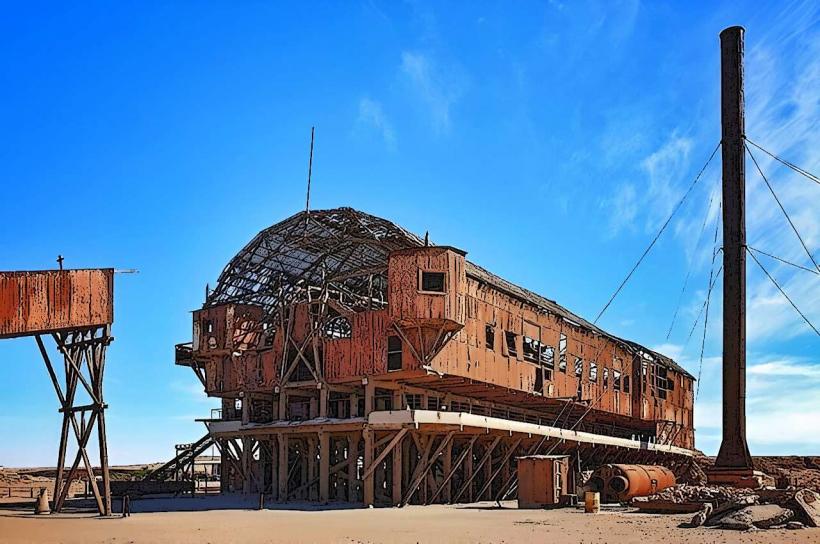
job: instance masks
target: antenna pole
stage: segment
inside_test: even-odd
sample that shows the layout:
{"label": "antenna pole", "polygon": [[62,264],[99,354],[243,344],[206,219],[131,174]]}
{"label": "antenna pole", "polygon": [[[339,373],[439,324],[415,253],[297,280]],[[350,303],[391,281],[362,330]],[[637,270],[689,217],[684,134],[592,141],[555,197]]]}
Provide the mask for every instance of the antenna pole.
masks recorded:
{"label": "antenna pole", "polygon": [[311,139],[310,144],[309,165],[307,185],[306,208],[306,217],[309,217],[310,209],[310,193],[311,183],[312,167],[312,163],[314,144],[314,131],[315,127],[311,127]]}

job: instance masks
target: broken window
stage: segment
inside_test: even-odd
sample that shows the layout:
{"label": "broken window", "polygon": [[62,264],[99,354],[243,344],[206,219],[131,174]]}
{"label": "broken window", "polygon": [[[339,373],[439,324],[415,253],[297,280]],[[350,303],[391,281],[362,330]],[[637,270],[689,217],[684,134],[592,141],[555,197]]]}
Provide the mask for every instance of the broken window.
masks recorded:
{"label": "broken window", "polygon": [[642,388],[645,394],[647,387],[647,377],[648,365],[646,361],[642,361],[641,364],[641,376]]}
{"label": "broken window", "polygon": [[540,359],[544,372],[544,379],[551,381],[553,379],[554,361],[554,347],[547,345],[542,345]]}
{"label": "broken window", "polygon": [[621,389],[621,372],[617,370],[613,370],[613,387],[615,391],[620,391]]}
{"label": "broken window", "polygon": [[623,390],[626,394],[630,392],[630,380],[629,376],[624,376],[623,379]]}
{"label": "broken window", "polygon": [[547,368],[554,369],[554,348],[549,345],[542,345],[541,356],[541,364]]}
{"label": "broken window", "polygon": [[670,379],[668,377],[668,369],[660,364],[655,364],[653,369],[654,373],[654,385],[657,392],[657,396],[662,399],[666,399],[668,392],[674,388],[674,378]]}
{"label": "broken window", "polygon": [[506,345],[509,356],[517,356],[516,342],[517,336],[514,332],[505,331]]}
{"label": "broken window", "polygon": [[402,342],[398,336],[388,336],[387,349],[387,367],[388,371],[401,370],[402,366]]}
{"label": "broken window", "polygon": [[543,369],[539,367],[540,368],[536,368],[534,391],[539,393],[543,393],[543,386],[544,382]]}
{"label": "broken window", "polygon": [[494,345],[495,333],[494,326],[487,324],[485,327],[485,346],[487,349],[494,350]]}
{"label": "broken window", "polygon": [[580,357],[575,357],[574,366],[575,371],[575,375],[578,377],[582,377],[583,373],[583,359]]}
{"label": "broken window", "polygon": [[538,362],[539,356],[540,342],[524,335],[523,340],[523,355],[525,360],[532,362]]}
{"label": "broken window", "polygon": [[324,335],[328,338],[334,339],[335,338],[351,338],[352,334],[352,329],[349,321],[345,316],[339,315],[327,320],[323,328]]}
{"label": "broken window", "polygon": [[567,338],[564,333],[560,333],[559,342],[559,371],[566,373],[567,365]]}
{"label": "broken window", "polygon": [[605,389],[608,388],[609,384],[609,369],[605,367],[603,370],[603,386]]}
{"label": "broken window", "polygon": [[204,323],[204,328],[206,333],[212,333],[213,331],[213,321],[211,320],[205,320]]}
{"label": "broken window", "polygon": [[273,344],[275,339],[276,329],[270,326],[270,324],[265,321],[262,325],[263,329],[264,347],[271,347]]}
{"label": "broken window", "polygon": [[593,361],[590,362],[589,374],[589,378],[590,382],[597,382],[598,372],[598,370],[597,363]]}
{"label": "broken window", "polygon": [[436,272],[422,271],[421,273],[420,290],[424,292],[445,293],[445,272]]}

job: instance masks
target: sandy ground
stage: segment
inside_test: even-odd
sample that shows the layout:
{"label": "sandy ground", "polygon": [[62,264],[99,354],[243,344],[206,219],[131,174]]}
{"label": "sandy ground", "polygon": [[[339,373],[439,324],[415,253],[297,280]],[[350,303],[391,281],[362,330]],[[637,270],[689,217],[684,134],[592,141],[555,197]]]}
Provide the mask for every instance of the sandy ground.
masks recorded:
{"label": "sandy ground", "polygon": [[[35,516],[24,510],[0,510],[0,543],[58,542],[65,543],[246,543],[264,542],[401,543],[433,542],[468,543],[519,543],[532,542],[569,543],[750,543],[820,543],[820,529],[758,531],[745,533],[705,528],[693,529],[679,528],[690,516],[669,516],[638,514],[624,509],[608,509],[594,516],[574,509],[550,510],[518,510],[513,502],[507,502],[499,509],[492,503],[452,506],[412,506],[400,509],[318,509],[308,505],[288,505],[288,509],[273,508],[260,511],[251,509],[251,503],[223,497],[189,499],[144,499],[133,503],[134,514],[128,518],[113,517],[105,519],[83,514]],[[190,511],[166,511],[185,508]]]}

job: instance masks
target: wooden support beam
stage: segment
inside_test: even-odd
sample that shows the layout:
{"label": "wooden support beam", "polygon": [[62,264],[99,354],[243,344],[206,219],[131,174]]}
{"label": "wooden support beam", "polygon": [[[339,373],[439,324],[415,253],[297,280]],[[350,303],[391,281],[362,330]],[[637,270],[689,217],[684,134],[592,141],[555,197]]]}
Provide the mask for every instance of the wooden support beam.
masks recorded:
{"label": "wooden support beam", "polygon": [[[242,471],[245,476],[243,479],[243,487],[242,491],[247,494],[251,492],[250,457],[251,451],[250,438],[244,436],[242,439],[241,457]],[[243,404],[243,410],[244,408],[244,402]]]}
{"label": "wooden support beam", "polygon": [[358,502],[357,481],[357,476],[359,449],[358,446],[361,440],[358,432],[352,432],[347,435],[348,441],[348,459],[347,457],[348,475],[347,481],[348,489],[348,502]]}
{"label": "wooden support beam", "polygon": [[[498,475],[522,442],[522,438],[518,438],[513,443],[502,458],[500,465],[495,469],[479,491],[478,496],[480,499],[487,491],[491,490],[492,483]],[[491,466],[489,463],[487,466]]]}
{"label": "wooden support beam", "polygon": [[375,406],[375,397],[376,383],[370,378],[365,386],[365,410],[363,415],[366,417],[374,410]]}
{"label": "wooden support beam", "polygon": [[425,449],[419,462],[418,474],[414,475],[402,501],[402,505],[406,504],[415,492],[428,472],[435,463],[438,457],[444,449],[450,442],[455,434],[455,431],[449,431],[442,439],[439,445],[432,455],[428,455],[435,437],[430,437],[425,447]]}
{"label": "wooden support beam", "polygon": [[[472,484],[474,463],[473,454],[475,441],[471,441],[468,454],[464,462],[465,467],[464,470],[464,486],[466,487],[467,495],[467,501],[472,503],[473,497],[473,488]],[[451,501],[451,503],[456,502],[455,496]],[[480,436],[476,434],[476,439]]]}
{"label": "wooden support beam", "polygon": [[[427,504],[431,504],[445,488],[450,495],[451,493],[450,488],[452,479],[456,472],[465,460],[472,457],[472,450],[473,446],[478,439],[480,435],[474,435],[464,447],[458,457],[456,461],[446,473],[443,481],[428,500]],[[446,498],[447,502],[450,502],[450,498]],[[469,474],[464,476],[469,478]]]}
{"label": "wooden support beam", "polygon": [[363,479],[369,477],[375,469],[385,458],[402,439],[408,431],[408,428],[401,428],[392,438],[389,443],[379,454],[372,463],[365,471],[363,475]]}
{"label": "wooden support beam", "polygon": [[278,444],[278,500],[286,503],[288,496],[289,462],[289,436],[281,434],[277,436]]}
{"label": "wooden support beam", "polygon": [[319,417],[324,418],[328,417],[328,397],[329,391],[328,387],[322,386],[319,392]]}
{"label": "wooden support beam", "polygon": [[[400,506],[402,497],[402,480],[403,476],[402,472],[403,468],[403,448],[399,438],[399,441],[395,444],[391,442],[392,448],[392,472],[391,476],[392,482],[392,502],[393,506]],[[399,432],[406,431],[408,430],[406,428]]]}
{"label": "wooden support beam", "polygon": [[275,442],[275,438],[272,436],[267,439],[270,453],[270,468],[269,466],[271,482],[269,493],[274,497],[277,497],[279,488],[278,485],[279,468],[278,463],[278,448]]}
{"label": "wooden support beam", "polygon": [[[444,474],[449,474],[452,470],[452,459],[453,441],[450,441],[444,451],[442,461],[442,470]],[[444,489],[443,498],[445,502],[449,502],[452,494],[452,486],[451,481],[448,479],[441,483],[439,487]]]}
{"label": "wooden support beam", "polygon": [[329,490],[330,478],[329,465],[331,452],[330,451],[330,435],[326,432],[319,432],[319,500],[323,503],[329,502]]}
{"label": "wooden support beam", "polygon": [[[374,443],[374,430],[367,428],[363,431],[364,443],[364,468],[367,472],[373,465],[374,455],[373,441]],[[374,506],[374,494],[375,490],[374,485],[373,471],[371,470],[368,476],[363,477],[363,500],[365,506]]]}
{"label": "wooden support beam", "polygon": [[354,418],[358,417],[359,399],[359,395],[356,393],[352,393],[350,396],[350,418]]}
{"label": "wooden support beam", "polygon": [[502,436],[496,436],[485,452],[483,456],[480,460],[477,466],[472,468],[472,473],[465,481],[457,492],[453,499],[453,503],[457,503],[466,490],[472,483],[478,471],[480,471],[490,458],[495,449],[502,440]]}

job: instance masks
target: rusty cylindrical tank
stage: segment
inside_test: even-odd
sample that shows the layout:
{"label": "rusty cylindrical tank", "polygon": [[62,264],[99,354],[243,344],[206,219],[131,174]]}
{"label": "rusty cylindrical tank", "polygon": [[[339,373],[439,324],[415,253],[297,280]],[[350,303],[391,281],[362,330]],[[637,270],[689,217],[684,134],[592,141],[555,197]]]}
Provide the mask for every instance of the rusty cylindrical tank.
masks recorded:
{"label": "rusty cylindrical tank", "polygon": [[594,471],[587,486],[601,492],[602,498],[605,502],[625,502],[635,497],[651,495],[676,484],[676,479],[672,471],[665,467],[654,465],[642,465],[612,464],[603,466]]}

